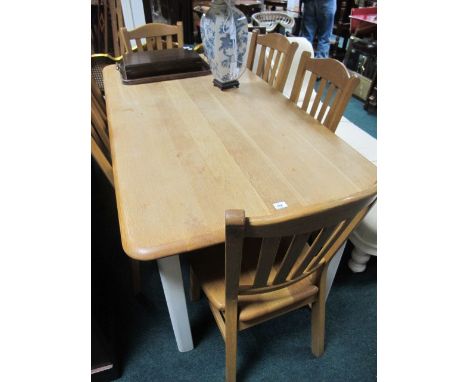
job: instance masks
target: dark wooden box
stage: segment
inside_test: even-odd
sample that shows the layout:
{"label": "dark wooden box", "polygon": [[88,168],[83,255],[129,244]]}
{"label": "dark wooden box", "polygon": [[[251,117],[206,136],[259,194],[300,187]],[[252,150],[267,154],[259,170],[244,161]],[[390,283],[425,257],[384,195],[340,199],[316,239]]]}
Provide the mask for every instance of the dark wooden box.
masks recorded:
{"label": "dark wooden box", "polygon": [[141,83],[194,76],[209,74],[209,65],[196,52],[180,48],[172,49],[152,51],[136,52],[124,55],[123,60],[119,68],[122,74],[123,83]]}

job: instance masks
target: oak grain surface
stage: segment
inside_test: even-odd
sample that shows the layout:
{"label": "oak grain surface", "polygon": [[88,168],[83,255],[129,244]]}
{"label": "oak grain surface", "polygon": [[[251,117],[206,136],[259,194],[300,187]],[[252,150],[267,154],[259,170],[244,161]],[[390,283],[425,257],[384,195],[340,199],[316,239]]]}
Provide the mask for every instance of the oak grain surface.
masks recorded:
{"label": "oak grain surface", "polygon": [[[247,216],[288,215],[304,207],[344,197],[371,188],[376,181],[376,167],[334,134],[298,108],[281,94],[248,70],[240,79],[241,87],[222,92],[212,85],[212,76],[137,85],[122,85],[119,73],[113,65],[104,68],[104,78],[112,160],[120,227],[124,250],[132,258],[143,260],[155,259],[224,242],[224,211],[230,209],[244,209]],[[284,200],[289,206],[281,210],[274,210],[273,203]]]}

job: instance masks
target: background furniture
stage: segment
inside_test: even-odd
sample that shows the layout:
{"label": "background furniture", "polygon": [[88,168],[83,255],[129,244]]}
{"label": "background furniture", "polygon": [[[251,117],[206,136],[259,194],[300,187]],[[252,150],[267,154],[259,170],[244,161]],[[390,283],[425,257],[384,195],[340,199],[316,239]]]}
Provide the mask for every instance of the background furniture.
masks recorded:
{"label": "background furniture", "polygon": [[[322,355],[324,348],[325,324],[326,279],[328,263],[353,229],[366,213],[376,194],[376,188],[366,192],[318,207],[306,208],[290,219],[252,218],[246,218],[243,210],[226,210],[226,245],[217,254],[212,251],[207,255],[192,256],[192,286],[196,288],[200,285],[209,301],[210,307],[226,344],[226,381],[236,381],[237,332],[251,327],[306,305],[312,304],[312,353],[316,356]],[[249,239],[257,239],[260,246],[252,248],[247,244]],[[218,261],[225,251],[225,261]]]}
{"label": "background furniture", "polygon": [[162,23],[172,25],[176,24],[177,21],[181,21],[184,26],[183,37],[185,44],[192,44],[195,42],[194,37],[194,31],[193,8],[197,0],[142,0],[146,23]]}
{"label": "background furniture", "polygon": [[[289,42],[287,38],[281,34],[275,33],[260,36],[258,31],[253,31],[251,36],[246,66],[248,70],[253,70],[255,60],[256,62],[255,69],[258,76],[276,89],[282,92],[284,88],[292,62],[293,58],[298,46],[297,42]],[[260,54],[257,61],[256,56],[257,45],[261,46]]]}
{"label": "background furniture", "polygon": [[[312,72],[301,107],[302,110],[309,113],[333,132],[335,131],[342,116],[345,108],[354,90],[359,82],[358,78],[354,75],[350,74],[344,65],[338,61],[333,59],[314,59],[310,57],[310,52],[304,51],[301,57],[290,99],[292,102],[297,103],[302,89],[305,75],[307,71]],[[318,88],[314,98],[311,97],[316,84]]]}
{"label": "background furniture", "polygon": [[[131,40],[135,40],[137,47],[137,51],[141,52],[145,50],[151,51],[154,50],[170,49],[178,47],[182,48],[184,43],[183,34],[183,23],[178,21],[176,25],[171,25],[155,23],[147,24],[139,27],[133,30],[129,31],[124,27],[120,29],[121,39],[124,41],[125,53],[132,53],[132,49]],[[145,39],[146,44],[145,45],[146,49],[144,48],[142,39]],[[177,41],[173,41],[175,36]]]}
{"label": "background furniture", "polygon": [[265,0],[263,1],[266,8],[267,9],[273,11],[277,10],[279,8],[284,11],[287,10],[287,3],[289,3],[285,0]]}
{"label": "background furniture", "polygon": [[120,27],[124,27],[125,25],[122,12],[121,1],[119,0],[95,0],[92,2],[91,13],[92,18],[91,25],[91,53],[107,53],[116,57],[120,56],[123,49],[123,44],[118,33]]}
{"label": "background furniture", "polygon": [[262,11],[264,12],[259,12],[252,15],[252,21],[253,25],[262,26],[266,28],[266,32],[269,33],[277,32],[283,34],[287,34],[285,33],[290,32],[294,29],[295,22],[294,18],[283,12],[271,11]]}
{"label": "background furniture", "polygon": [[357,74],[360,79],[360,83],[354,94],[358,97],[365,101],[364,107],[368,112],[375,111],[377,104],[377,10],[376,6],[367,8],[358,8],[352,9],[350,17],[351,21],[350,26],[351,35],[346,53],[343,62],[348,68]]}
{"label": "background furniture", "polygon": [[[104,77],[113,161],[113,168],[123,249],[131,257],[138,260],[157,260],[163,286],[179,350],[189,350],[193,348],[178,254],[207,247],[224,242],[223,210],[242,206],[250,216],[279,215],[286,217],[299,208],[341,198],[371,188],[376,180],[376,167],[307,114],[298,109],[281,94],[248,70],[240,77],[241,87],[220,93],[213,85],[209,76],[131,86],[122,85],[119,73],[112,67],[105,67]],[[277,210],[273,203],[284,202],[288,207]]]}
{"label": "background furniture", "polygon": [[335,39],[330,45],[330,57],[342,61],[346,52],[347,43],[350,36],[350,21],[349,17],[351,13],[352,8],[356,7],[355,0],[337,0],[337,6],[335,16],[333,29],[332,33],[335,37]]}

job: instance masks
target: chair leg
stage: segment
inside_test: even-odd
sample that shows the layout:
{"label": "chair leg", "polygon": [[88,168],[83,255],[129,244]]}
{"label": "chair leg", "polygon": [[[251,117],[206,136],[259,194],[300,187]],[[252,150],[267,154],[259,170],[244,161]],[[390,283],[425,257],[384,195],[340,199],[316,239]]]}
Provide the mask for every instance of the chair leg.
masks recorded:
{"label": "chair leg", "polygon": [[311,320],[312,328],[312,333],[311,348],[312,352],[316,357],[320,357],[324,353],[325,331],[325,315],[326,301],[327,289],[326,287],[327,281],[328,263],[322,271],[320,282],[318,299],[312,304]]}
{"label": "chair leg", "polygon": [[316,357],[320,357],[324,351],[325,324],[325,303],[319,299],[312,306],[311,318],[312,330],[312,337],[311,348],[312,352]]}
{"label": "chair leg", "polygon": [[226,372],[225,370],[226,378],[226,382],[236,382],[236,372],[237,366],[236,362],[237,354],[237,344],[238,328],[237,313],[237,309],[230,315],[226,313],[226,338],[225,342],[226,350]]}
{"label": "chair leg", "polygon": [[133,292],[135,296],[141,293],[141,281],[140,266],[140,262],[136,260],[130,258],[131,264],[132,278],[132,282]]}
{"label": "chair leg", "polygon": [[192,302],[200,300],[201,288],[199,281],[192,268],[191,266],[190,268],[190,299]]}

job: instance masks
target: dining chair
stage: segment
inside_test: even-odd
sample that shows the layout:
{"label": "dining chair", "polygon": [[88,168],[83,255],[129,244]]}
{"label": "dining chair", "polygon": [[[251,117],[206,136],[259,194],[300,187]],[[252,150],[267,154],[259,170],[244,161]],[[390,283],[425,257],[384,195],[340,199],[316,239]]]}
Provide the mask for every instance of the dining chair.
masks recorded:
{"label": "dining chair", "polygon": [[[142,39],[146,39],[146,50],[150,51],[177,48],[177,47],[182,48],[184,44],[183,33],[183,23],[179,21],[176,25],[172,25],[157,23],[150,23],[129,31],[124,27],[120,28],[120,34],[124,44],[125,49],[125,53],[132,53],[132,49],[131,40],[135,40],[137,47],[137,51],[140,52],[144,51],[144,46]],[[175,36],[178,41],[173,41]]]}
{"label": "dining chair", "polygon": [[[345,66],[337,60],[328,58],[326,59],[317,59],[311,58],[311,52],[304,51],[301,56],[292,91],[290,97],[291,102],[297,103],[303,86],[307,86],[301,109],[307,112],[333,132],[335,131],[354,90],[359,84],[359,79],[355,74],[351,74]],[[310,71],[310,76],[306,83],[304,80]]]}
{"label": "dining chair", "polygon": [[261,46],[260,54],[257,61],[256,70],[256,74],[269,84],[281,92],[283,91],[293,58],[298,46],[297,42],[291,42],[284,36],[278,33],[272,33],[264,35],[259,35],[258,29],[252,32],[249,49],[246,67],[253,72],[257,44]]}
{"label": "dining chair", "polygon": [[[105,109],[105,101],[97,85],[93,79],[91,79],[91,153],[98,166],[107,178],[110,184],[114,187],[114,181],[112,169],[112,164],[107,122],[107,117]],[[130,258],[133,291],[135,295],[139,294],[141,291],[141,284],[140,265],[139,261]]]}
{"label": "dining chair", "polygon": [[301,210],[288,219],[281,216],[252,218],[246,217],[244,210],[226,210],[225,215],[225,245],[211,247],[202,253],[195,253],[190,257],[191,295],[193,301],[199,298],[201,289],[207,297],[209,305],[226,345],[226,381],[236,381],[237,332],[308,305],[312,305],[311,322],[312,328],[311,351],[317,357],[324,353],[326,282],[328,264],[334,255],[374,202],[376,197],[376,185],[370,191],[358,193],[343,199]]}

